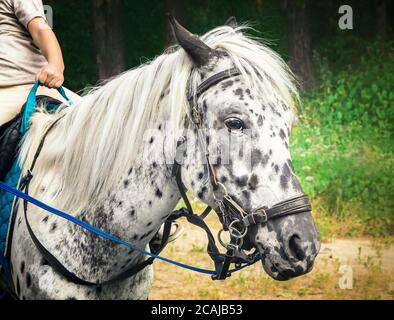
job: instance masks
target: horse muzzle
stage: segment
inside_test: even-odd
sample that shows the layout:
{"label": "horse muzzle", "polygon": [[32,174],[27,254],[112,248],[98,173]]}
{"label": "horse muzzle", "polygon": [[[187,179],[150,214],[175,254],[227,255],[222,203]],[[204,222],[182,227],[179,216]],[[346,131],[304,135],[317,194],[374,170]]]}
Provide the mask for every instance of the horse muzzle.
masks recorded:
{"label": "horse muzzle", "polygon": [[287,280],[307,273],[312,270],[315,259],[320,249],[319,235],[310,212],[304,212],[296,215],[290,215],[268,221],[265,225],[261,225],[256,227],[254,235],[254,242],[259,251],[263,267],[267,274],[276,280]]}

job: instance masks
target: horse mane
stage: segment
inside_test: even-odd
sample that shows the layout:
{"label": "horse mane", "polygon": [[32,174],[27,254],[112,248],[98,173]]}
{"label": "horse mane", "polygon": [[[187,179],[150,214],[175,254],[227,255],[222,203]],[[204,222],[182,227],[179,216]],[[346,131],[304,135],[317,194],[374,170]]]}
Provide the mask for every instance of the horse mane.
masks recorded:
{"label": "horse mane", "polygon": [[[173,128],[181,127],[187,112],[186,86],[194,65],[183,49],[174,47],[151,61],[111,79],[100,85],[91,89],[75,106],[61,110],[52,116],[42,111],[35,114],[32,119],[32,125],[21,148],[20,159],[23,166],[23,172],[27,170],[45,129],[59,117],[63,117],[48,136],[43,150],[34,170],[34,177],[31,187],[31,194],[38,194],[39,182],[45,178],[45,183],[48,187],[56,179],[55,185],[60,186],[55,194],[52,190],[40,191],[40,198],[50,202],[55,206],[69,212],[83,212],[96,205],[120,183],[120,175],[132,167],[138,155],[145,130],[150,129],[158,113],[161,98],[168,92],[168,102],[166,106],[170,116],[167,120]],[[228,26],[220,26],[200,37],[211,48],[225,51],[238,69],[247,80],[250,87],[261,91],[263,97],[267,97],[267,103],[272,102],[273,93],[279,96],[290,106],[294,106],[294,99],[298,97],[292,74],[282,59],[259,39],[245,35],[242,31],[249,28],[243,25],[235,29]],[[195,88],[198,84],[198,77],[193,75],[190,80]]]}

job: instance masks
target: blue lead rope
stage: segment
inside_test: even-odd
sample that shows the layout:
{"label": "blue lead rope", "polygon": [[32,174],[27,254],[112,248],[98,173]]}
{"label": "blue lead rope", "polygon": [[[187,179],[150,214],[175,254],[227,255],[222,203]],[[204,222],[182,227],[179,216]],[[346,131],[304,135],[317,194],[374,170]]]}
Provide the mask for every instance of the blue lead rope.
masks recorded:
{"label": "blue lead rope", "polygon": [[[131,243],[118,238],[92,226],[89,224],[62,211],[52,207],[30,196],[25,193],[2,182],[0,182],[0,188],[12,194],[17,197],[25,200],[43,209],[67,220],[83,228],[88,231],[101,237],[123,245],[130,248],[143,254],[178,266],[187,269],[197,272],[210,275],[215,275],[217,271],[213,270],[205,269],[196,267],[179,262],[163,257],[154,254],[138,247]],[[242,265],[235,268],[229,270],[229,273],[233,273],[253,264],[259,260],[259,255],[255,259]]]}
{"label": "blue lead rope", "polygon": [[[30,119],[35,110],[37,102],[36,94],[37,94],[38,87],[40,86],[40,82],[37,80],[34,84],[31,90],[28,95],[25,108],[23,115],[22,121],[21,128],[20,130],[22,134],[25,134],[29,128]],[[67,96],[63,87],[60,87],[56,89],[68,103],[69,105],[73,105],[72,101]]]}

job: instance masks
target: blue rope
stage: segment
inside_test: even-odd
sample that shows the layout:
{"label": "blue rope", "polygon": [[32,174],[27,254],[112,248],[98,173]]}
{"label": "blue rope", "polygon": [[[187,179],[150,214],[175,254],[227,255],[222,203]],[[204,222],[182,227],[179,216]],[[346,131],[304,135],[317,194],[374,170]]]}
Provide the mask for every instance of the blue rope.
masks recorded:
{"label": "blue rope", "polygon": [[[215,275],[217,271],[213,270],[205,269],[196,267],[179,262],[163,257],[154,254],[138,247],[133,244],[118,238],[101,230],[94,227],[89,224],[74,217],[68,214],[50,206],[28,195],[27,194],[0,181],[0,188],[10,193],[19,198],[21,198],[43,209],[67,220],[101,237],[123,245],[148,256],[173,264],[180,267],[204,274]],[[245,264],[229,270],[229,273],[233,273],[253,264],[259,260],[258,256],[252,261],[248,262]]]}
{"label": "blue rope", "polygon": [[[38,88],[40,85],[40,83],[38,79],[34,84],[31,90],[28,95],[24,112],[22,120],[21,128],[20,130],[22,134],[26,133],[29,128],[30,124],[30,119],[35,110],[37,102],[37,100],[36,96]],[[58,91],[62,96],[69,104],[69,105],[73,105],[72,101],[67,96],[63,87],[61,87],[57,88]]]}

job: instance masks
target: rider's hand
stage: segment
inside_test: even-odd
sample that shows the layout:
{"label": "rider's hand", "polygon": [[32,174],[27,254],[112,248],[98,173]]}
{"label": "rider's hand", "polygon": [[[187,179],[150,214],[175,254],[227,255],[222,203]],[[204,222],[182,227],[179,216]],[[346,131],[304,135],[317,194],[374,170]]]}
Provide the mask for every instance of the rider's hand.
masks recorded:
{"label": "rider's hand", "polygon": [[50,63],[45,66],[38,72],[36,76],[36,80],[39,80],[42,85],[44,85],[49,88],[58,88],[62,85],[64,81],[64,77],[63,74],[64,68],[60,66],[53,64]]}

